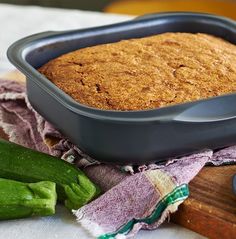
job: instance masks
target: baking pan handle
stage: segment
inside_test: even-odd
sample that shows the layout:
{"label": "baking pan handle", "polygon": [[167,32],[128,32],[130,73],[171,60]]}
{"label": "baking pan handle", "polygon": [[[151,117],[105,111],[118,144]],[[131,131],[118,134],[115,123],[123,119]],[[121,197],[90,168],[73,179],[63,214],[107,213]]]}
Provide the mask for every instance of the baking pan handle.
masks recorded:
{"label": "baking pan handle", "polygon": [[177,15],[185,16],[190,17],[188,16],[192,17],[193,15],[197,15],[197,16],[201,15],[205,17],[208,16],[215,16],[212,14],[204,13],[190,12],[178,11],[174,12],[166,11],[164,12],[158,12],[154,13],[146,14],[139,16],[136,17],[132,20],[142,20],[155,19],[156,17],[165,16],[171,15],[172,16],[179,16]]}
{"label": "baking pan handle", "polygon": [[231,94],[229,95],[221,96],[212,98],[208,100],[203,100],[199,102],[188,108],[179,114],[174,118],[175,121],[188,122],[207,122],[218,122],[228,120],[235,118],[236,118],[236,94]]}

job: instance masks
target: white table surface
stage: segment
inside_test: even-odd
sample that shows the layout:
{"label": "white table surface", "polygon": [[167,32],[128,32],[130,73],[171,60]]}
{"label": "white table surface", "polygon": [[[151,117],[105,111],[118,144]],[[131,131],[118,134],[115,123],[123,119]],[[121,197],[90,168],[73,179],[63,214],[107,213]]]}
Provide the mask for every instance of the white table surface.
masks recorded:
{"label": "white table surface", "polygon": [[[35,7],[24,7],[2,4],[0,4],[0,27],[1,31],[0,38],[0,74],[15,69],[8,61],[6,55],[6,51],[9,45],[18,39],[31,34],[43,31],[54,30],[65,30],[81,28],[85,28],[97,25],[103,25],[130,19],[131,17],[127,16],[106,14],[102,13],[74,10],[54,9]],[[17,220],[0,222],[0,239],[87,239],[91,238],[76,222],[74,217],[62,206],[58,206],[56,215],[51,217],[39,218],[32,218]],[[152,239],[156,238],[175,239],[202,239],[202,236],[184,228],[170,223],[166,223],[158,229],[153,231],[141,231],[136,238]]]}

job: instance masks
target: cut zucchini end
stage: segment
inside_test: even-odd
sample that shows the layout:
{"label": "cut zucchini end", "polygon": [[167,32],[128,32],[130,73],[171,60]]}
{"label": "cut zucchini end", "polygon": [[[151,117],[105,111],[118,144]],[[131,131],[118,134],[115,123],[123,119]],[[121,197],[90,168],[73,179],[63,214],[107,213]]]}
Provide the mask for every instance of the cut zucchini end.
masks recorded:
{"label": "cut zucchini end", "polygon": [[46,181],[35,183],[25,183],[7,179],[0,178],[0,220],[5,220],[21,218],[33,216],[47,216],[55,214],[55,207],[57,198],[56,191],[56,184],[53,182]]}
{"label": "cut zucchini end", "polygon": [[78,175],[78,184],[72,183],[69,185],[64,185],[65,195],[66,193],[67,198],[65,201],[65,206],[70,210],[74,209],[78,209],[86,204],[91,201],[98,196],[101,192],[100,188],[96,185],[90,181],[91,180],[84,175]]}

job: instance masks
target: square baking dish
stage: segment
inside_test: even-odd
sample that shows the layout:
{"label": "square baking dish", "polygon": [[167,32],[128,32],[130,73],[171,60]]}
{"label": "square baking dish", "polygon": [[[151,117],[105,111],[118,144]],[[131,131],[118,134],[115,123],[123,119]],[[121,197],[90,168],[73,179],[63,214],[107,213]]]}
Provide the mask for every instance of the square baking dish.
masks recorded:
{"label": "square baking dish", "polygon": [[174,12],[168,13],[154,14],[137,18],[133,20],[117,24],[87,29],[59,32],[45,32],[30,36],[16,42],[8,50],[8,58],[27,78],[27,91],[29,100],[32,105],[42,116],[56,127],[86,154],[102,162],[118,164],[122,165],[127,164],[137,165],[146,163],[162,161],[169,158],[180,156],[199,151],[207,148],[214,149],[234,144],[236,143],[236,94],[229,94],[217,97],[151,110],[134,111],[126,112],[95,109],[81,104],[75,101],[37,71],[38,68],[50,60],[71,51],[90,46],[119,41],[123,39],[137,38],[167,32],[175,32],[206,33],[220,37],[236,45],[236,22],[226,18],[207,14]]}

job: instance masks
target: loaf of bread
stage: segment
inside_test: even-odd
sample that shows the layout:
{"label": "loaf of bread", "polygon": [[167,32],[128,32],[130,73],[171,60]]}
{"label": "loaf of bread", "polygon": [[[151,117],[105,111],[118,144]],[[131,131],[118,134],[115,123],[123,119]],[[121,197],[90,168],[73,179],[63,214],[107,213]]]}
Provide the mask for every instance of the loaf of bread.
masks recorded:
{"label": "loaf of bread", "polygon": [[143,38],[124,40],[119,42],[100,45],[84,48],[61,56],[52,60],[43,66],[38,70],[58,87],[80,103],[88,106],[105,110],[114,110],[125,111],[155,109],[160,107],[203,99],[229,93],[236,91],[236,46],[219,38],[207,34],[175,33],[166,33]]}

